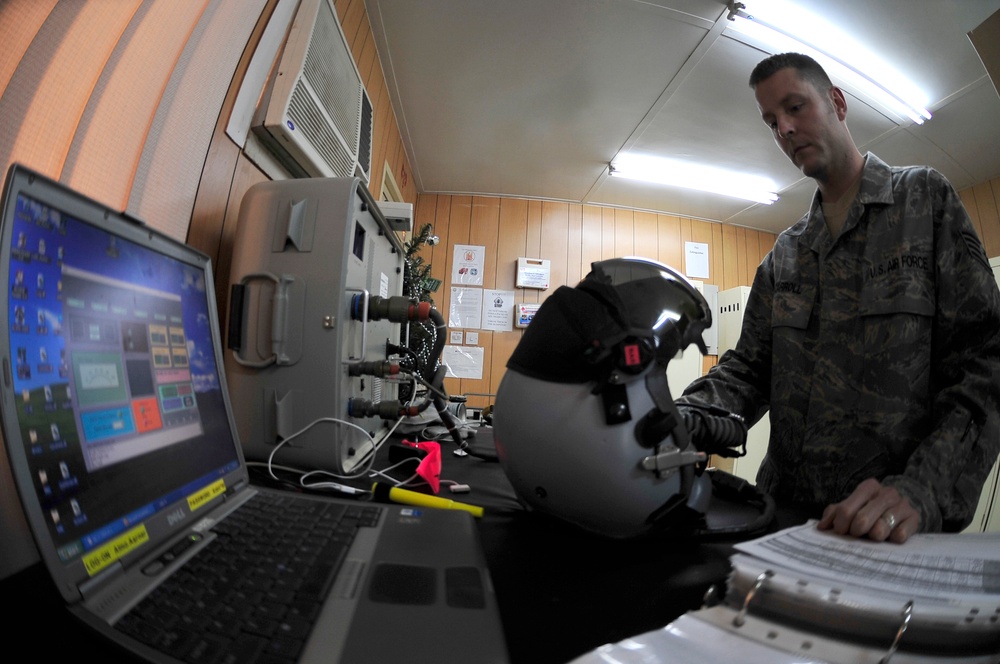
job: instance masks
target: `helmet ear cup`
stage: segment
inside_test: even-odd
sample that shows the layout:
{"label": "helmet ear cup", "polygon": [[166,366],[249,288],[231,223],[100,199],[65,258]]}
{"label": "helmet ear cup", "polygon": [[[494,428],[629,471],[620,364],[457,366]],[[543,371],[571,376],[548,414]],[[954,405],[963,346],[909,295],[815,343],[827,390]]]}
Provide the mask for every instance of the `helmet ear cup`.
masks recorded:
{"label": "helmet ear cup", "polygon": [[[643,467],[643,461],[651,452],[637,443],[634,436],[635,421],[608,424],[601,403],[602,393],[595,393],[593,383],[572,383],[548,381],[508,369],[498,387],[493,434],[499,460],[520,502],[529,510],[574,524],[584,530],[616,539],[636,537],[655,529],[649,517],[677,494],[686,495],[681,473],[658,474]],[[654,408],[642,374],[613,387],[627,391],[626,399],[633,413],[644,413]],[[656,363],[651,363],[646,373],[661,370]]]}

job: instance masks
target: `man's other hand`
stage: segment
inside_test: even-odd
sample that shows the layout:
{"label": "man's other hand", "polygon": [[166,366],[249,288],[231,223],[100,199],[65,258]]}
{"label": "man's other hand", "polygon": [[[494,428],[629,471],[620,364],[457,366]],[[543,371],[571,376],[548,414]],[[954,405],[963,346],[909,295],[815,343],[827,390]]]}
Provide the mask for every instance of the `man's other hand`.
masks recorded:
{"label": "man's other hand", "polygon": [[891,541],[897,543],[902,543],[919,530],[920,515],[903,496],[893,487],[882,486],[879,481],[871,478],[860,483],[850,496],[844,500],[826,507],[817,528],[823,530],[832,530],[838,534],[859,537],[865,536],[874,541]]}

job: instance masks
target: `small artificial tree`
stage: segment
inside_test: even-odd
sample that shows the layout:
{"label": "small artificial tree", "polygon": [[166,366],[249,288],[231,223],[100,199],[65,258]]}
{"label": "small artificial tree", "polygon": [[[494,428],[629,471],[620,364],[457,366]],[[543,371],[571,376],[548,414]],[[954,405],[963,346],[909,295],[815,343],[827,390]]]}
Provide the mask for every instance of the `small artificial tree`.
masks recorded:
{"label": "small artificial tree", "polygon": [[[419,253],[423,247],[427,245],[432,232],[432,224],[424,224],[412,238],[404,243],[405,248],[403,282],[403,295],[419,302],[427,302],[433,306],[434,302],[431,294],[440,287],[441,281],[431,276],[431,266]],[[440,359],[430,357],[436,341],[437,327],[430,321],[418,321],[409,323],[406,347],[410,352],[409,363],[412,363],[411,369],[429,380],[438,365]],[[409,387],[404,385],[401,389],[400,397],[404,399],[412,397]]]}
{"label": "small artificial tree", "polygon": [[407,297],[422,302],[428,302],[434,305],[431,295],[440,285],[440,281],[430,277],[431,265],[425,262],[423,257],[419,255],[420,250],[426,245],[433,229],[431,224],[425,224],[416,235],[404,243],[405,253],[405,258],[403,285],[403,294]]}

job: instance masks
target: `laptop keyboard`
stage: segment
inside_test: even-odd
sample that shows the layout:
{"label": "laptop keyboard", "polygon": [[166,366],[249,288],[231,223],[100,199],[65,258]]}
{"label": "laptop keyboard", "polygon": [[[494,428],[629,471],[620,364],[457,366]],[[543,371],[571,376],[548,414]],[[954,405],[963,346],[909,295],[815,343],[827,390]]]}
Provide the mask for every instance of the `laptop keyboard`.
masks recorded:
{"label": "laptop keyboard", "polygon": [[212,529],[219,537],[162,584],[115,625],[117,629],[159,651],[190,664],[263,664],[293,662],[298,657],[358,529],[376,525],[383,508],[369,504],[347,505],[306,499],[292,494],[259,493]]}

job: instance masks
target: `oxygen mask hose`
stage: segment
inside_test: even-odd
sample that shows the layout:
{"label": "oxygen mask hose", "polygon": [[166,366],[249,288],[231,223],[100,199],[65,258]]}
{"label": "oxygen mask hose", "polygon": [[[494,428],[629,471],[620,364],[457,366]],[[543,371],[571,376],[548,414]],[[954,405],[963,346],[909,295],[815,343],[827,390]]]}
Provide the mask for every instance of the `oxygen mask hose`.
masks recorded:
{"label": "oxygen mask hose", "polygon": [[687,430],[692,443],[698,449],[709,454],[732,458],[746,456],[747,425],[741,416],[716,407],[684,403],[677,405],[683,424]]}

